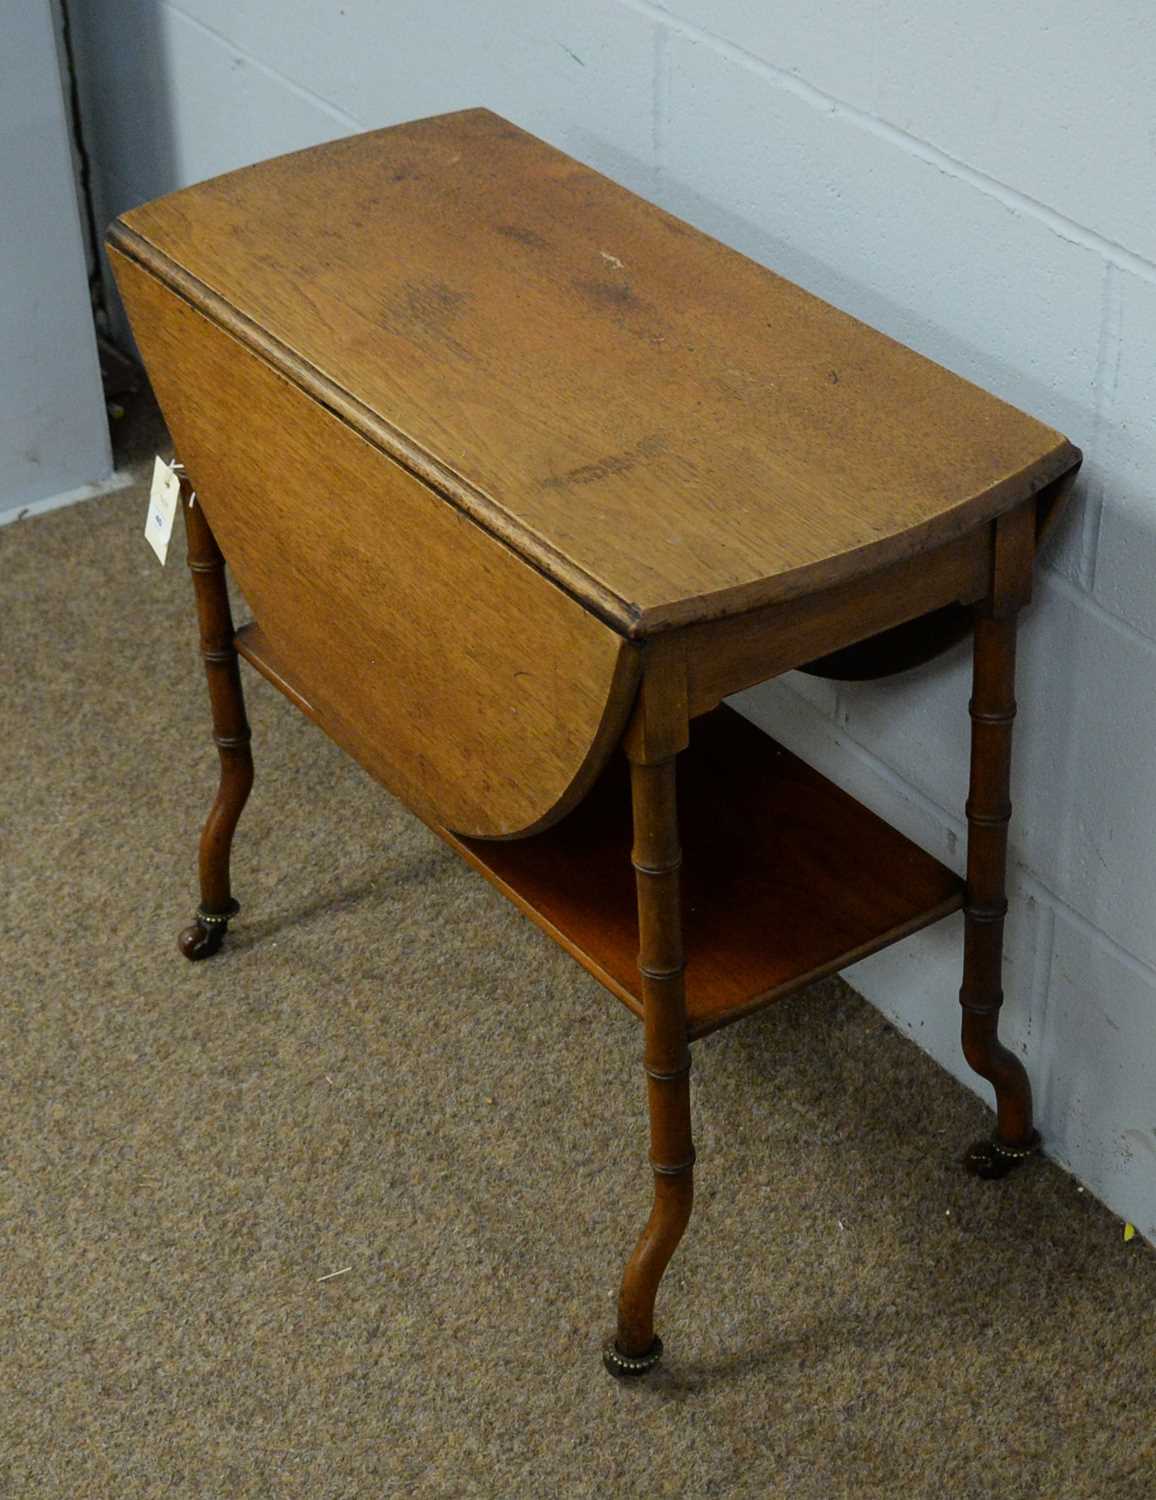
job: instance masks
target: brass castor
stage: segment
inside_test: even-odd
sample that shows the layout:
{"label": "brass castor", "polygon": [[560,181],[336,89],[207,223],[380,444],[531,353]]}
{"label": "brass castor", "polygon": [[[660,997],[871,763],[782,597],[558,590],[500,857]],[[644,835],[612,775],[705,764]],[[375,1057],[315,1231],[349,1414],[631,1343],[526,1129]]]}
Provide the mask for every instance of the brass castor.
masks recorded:
{"label": "brass castor", "polygon": [[641,1356],[632,1357],[623,1355],[619,1352],[613,1338],[605,1345],[602,1356],[604,1366],[610,1375],[617,1379],[628,1380],[637,1378],[646,1374],[658,1364],[664,1351],[661,1339],[656,1335],[649,1349]]}
{"label": "brass castor", "polygon": [[213,956],[221,948],[227,929],[229,920],[239,912],[239,903],[233,898],[225,911],[218,913],[208,913],[199,908],[193,924],[182,931],[178,940],[179,951],[190,961],[197,961]]}
{"label": "brass castor", "polygon": [[1011,1147],[1000,1142],[997,1136],[982,1140],[972,1145],[965,1154],[962,1164],[969,1174],[985,1180],[996,1180],[1004,1178],[1039,1152],[1042,1142],[1038,1132],[1034,1131],[1027,1145]]}

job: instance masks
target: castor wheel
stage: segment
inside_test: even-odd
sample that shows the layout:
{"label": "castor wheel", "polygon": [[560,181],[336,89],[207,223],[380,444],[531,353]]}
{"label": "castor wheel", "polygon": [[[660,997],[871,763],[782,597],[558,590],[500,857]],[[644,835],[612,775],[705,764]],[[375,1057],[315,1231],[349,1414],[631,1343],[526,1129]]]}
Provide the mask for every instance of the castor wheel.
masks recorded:
{"label": "castor wheel", "polygon": [[963,1158],[962,1165],[969,1174],[985,1180],[998,1180],[1004,1178],[1040,1151],[1041,1139],[1038,1132],[1034,1132],[1026,1145],[1015,1147],[1005,1145],[995,1136],[977,1142],[970,1147]]}
{"label": "castor wheel", "polygon": [[621,1355],[613,1338],[605,1345],[602,1356],[605,1369],[616,1379],[625,1380],[635,1379],[646,1374],[656,1366],[660,1360],[663,1352],[663,1346],[660,1338],[655,1336],[653,1343],[642,1356],[632,1357]]}
{"label": "castor wheel", "polygon": [[239,904],[235,899],[230,901],[228,908],[221,913],[208,913],[203,910],[198,910],[193,924],[182,931],[178,940],[179,951],[190,961],[198,961],[212,956],[218,952],[222,945],[230,919],[239,912]]}

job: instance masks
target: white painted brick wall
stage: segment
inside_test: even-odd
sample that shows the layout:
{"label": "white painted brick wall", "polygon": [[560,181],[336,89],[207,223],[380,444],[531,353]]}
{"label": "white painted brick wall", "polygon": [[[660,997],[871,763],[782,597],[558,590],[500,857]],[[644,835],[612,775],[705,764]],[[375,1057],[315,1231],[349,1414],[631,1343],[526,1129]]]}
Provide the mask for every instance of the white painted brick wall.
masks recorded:
{"label": "white painted brick wall", "polygon": [[[1120,1213],[1156,1239],[1156,508],[1156,19],[1136,0],[1093,11],[1067,0],[1023,8],[988,0],[954,8],[891,0],[855,8],[825,0],[767,6],[758,0],[503,1],[485,7],[458,0],[346,0],[342,3],[125,0],[119,7],[85,7],[85,92],[105,215],[205,175],[341,133],[484,102],[841,306],[1063,429],[1088,452],[1076,500],[1049,548],[1023,638],[1005,1035],[1030,1063],[1051,1150]],[[907,677],[869,685],[829,685],[793,675],[742,697],[744,710],[939,856],[961,867],[967,759],[967,652],[963,649]],[[848,977],[953,1073],[982,1092],[958,1052],[959,921],[950,921],[856,967]]]}

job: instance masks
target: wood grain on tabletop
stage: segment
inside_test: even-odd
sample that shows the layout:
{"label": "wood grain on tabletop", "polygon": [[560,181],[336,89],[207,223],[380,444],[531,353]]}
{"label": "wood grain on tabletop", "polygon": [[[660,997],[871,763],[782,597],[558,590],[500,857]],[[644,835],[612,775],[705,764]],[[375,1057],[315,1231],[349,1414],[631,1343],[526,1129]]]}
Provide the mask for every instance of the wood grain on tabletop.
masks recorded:
{"label": "wood grain on tabletop", "polygon": [[349,138],[238,171],[131,211],[111,239],[261,349],[296,380],[622,631],[639,637],[681,622],[720,617],[827,586],[952,539],[1017,504],[1078,461],[1078,453],[1060,434],[784,280],[485,110],[470,110]]}
{"label": "wood grain on tabletop", "polygon": [[640,649],[630,643],[138,266],[113,252],[118,283],[176,444],[221,549],[296,690],[345,748],[412,807],[462,832],[488,837],[512,836],[545,825],[578,802],[623,734],[637,685]]}

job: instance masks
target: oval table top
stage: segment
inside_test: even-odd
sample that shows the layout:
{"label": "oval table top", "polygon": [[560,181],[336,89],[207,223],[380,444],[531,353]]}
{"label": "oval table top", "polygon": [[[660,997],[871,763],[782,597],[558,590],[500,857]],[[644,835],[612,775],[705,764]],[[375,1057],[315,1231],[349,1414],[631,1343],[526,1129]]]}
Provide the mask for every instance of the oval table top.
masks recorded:
{"label": "oval table top", "polygon": [[234,172],[135,209],[113,226],[109,241],[530,563],[620,634],[635,639],[811,593],[942,545],[1023,501],[1078,464],[1079,452],[1057,432],[763,268],[486,110],[469,110],[348,138]]}

